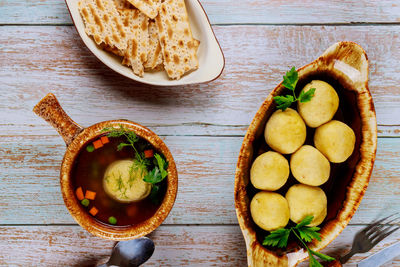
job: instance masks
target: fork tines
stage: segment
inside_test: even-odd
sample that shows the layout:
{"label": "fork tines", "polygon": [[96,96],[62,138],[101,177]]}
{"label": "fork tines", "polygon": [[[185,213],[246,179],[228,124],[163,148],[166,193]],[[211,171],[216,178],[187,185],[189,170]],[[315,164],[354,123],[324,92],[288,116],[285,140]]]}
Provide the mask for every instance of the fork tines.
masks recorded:
{"label": "fork tines", "polygon": [[369,240],[375,245],[391,234],[399,229],[400,229],[399,221],[400,217],[397,217],[393,218],[394,216],[398,214],[399,213],[396,213],[391,215],[377,221],[373,223],[367,227],[363,230],[366,235],[367,235]]}

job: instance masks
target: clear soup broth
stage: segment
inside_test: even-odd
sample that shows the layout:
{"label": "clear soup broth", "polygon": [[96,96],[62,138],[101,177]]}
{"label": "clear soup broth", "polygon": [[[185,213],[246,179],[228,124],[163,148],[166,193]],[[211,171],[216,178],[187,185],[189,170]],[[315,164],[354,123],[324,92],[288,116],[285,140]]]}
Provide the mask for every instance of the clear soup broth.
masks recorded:
{"label": "clear soup broth", "polygon": [[[131,147],[125,147],[118,151],[118,144],[127,142],[127,138],[123,136],[121,137],[108,137],[109,142],[90,152],[91,149],[87,149],[88,145],[93,147],[93,142],[97,141],[102,135],[93,140],[89,141],[80,151],[74,164],[72,172],[72,180],[75,192],[79,187],[82,188],[83,194],[88,190],[96,193],[94,200],[89,200],[89,204],[86,208],[82,203],[83,208],[90,212],[93,207],[97,209],[97,213],[93,217],[99,221],[107,225],[126,226],[140,223],[148,219],[154,215],[158,209],[166,192],[166,179],[159,183],[156,202],[151,194],[139,202],[123,203],[118,201],[108,195],[103,186],[104,173],[109,165],[118,160],[131,159],[135,159],[135,150]],[[157,153],[149,142],[139,137],[139,139],[135,144],[136,149],[141,153],[146,150],[152,150]],[[149,161],[148,169],[155,168],[155,163],[151,157]],[[110,216],[116,219],[114,223],[110,223]]]}

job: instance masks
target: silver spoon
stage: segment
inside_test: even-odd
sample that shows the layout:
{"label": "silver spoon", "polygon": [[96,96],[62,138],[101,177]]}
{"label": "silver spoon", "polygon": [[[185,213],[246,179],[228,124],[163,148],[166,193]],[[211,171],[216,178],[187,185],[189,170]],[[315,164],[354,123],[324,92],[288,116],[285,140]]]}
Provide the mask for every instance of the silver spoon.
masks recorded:
{"label": "silver spoon", "polygon": [[139,266],[145,262],[151,257],[153,253],[155,248],[154,244],[152,240],[146,237],[136,239],[127,241],[121,241],[117,243],[113,249],[111,256],[108,262],[102,265],[98,266],[99,267],[117,266],[122,267],[135,267]]}

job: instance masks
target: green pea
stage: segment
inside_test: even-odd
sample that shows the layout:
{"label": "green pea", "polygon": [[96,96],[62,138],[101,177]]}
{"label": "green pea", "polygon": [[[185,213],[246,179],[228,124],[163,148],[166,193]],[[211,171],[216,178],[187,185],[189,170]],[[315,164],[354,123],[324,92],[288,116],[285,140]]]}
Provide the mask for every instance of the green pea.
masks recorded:
{"label": "green pea", "polygon": [[83,206],[88,207],[90,202],[88,199],[83,199],[81,202],[81,203]]}
{"label": "green pea", "polygon": [[112,216],[108,218],[109,223],[115,225],[117,223],[117,219],[113,216]]}
{"label": "green pea", "polygon": [[89,152],[93,152],[95,149],[93,145],[88,145],[86,148],[87,151]]}

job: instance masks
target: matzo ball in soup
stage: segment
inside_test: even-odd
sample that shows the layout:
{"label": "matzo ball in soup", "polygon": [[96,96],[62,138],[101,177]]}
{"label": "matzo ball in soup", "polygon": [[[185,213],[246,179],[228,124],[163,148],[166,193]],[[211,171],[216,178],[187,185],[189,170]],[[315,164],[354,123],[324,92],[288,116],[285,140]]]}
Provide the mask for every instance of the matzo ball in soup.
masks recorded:
{"label": "matzo ball in soup", "polygon": [[77,199],[81,204],[83,209],[96,219],[106,224],[119,226],[132,225],[140,223],[152,217],[157,211],[165,195],[167,187],[167,163],[163,155],[157,151],[148,141],[138,136],[134,132],[122,127],[120,128],[107,128],[104,134],[90,141],[81,149],[75,161],[71,175]]}

